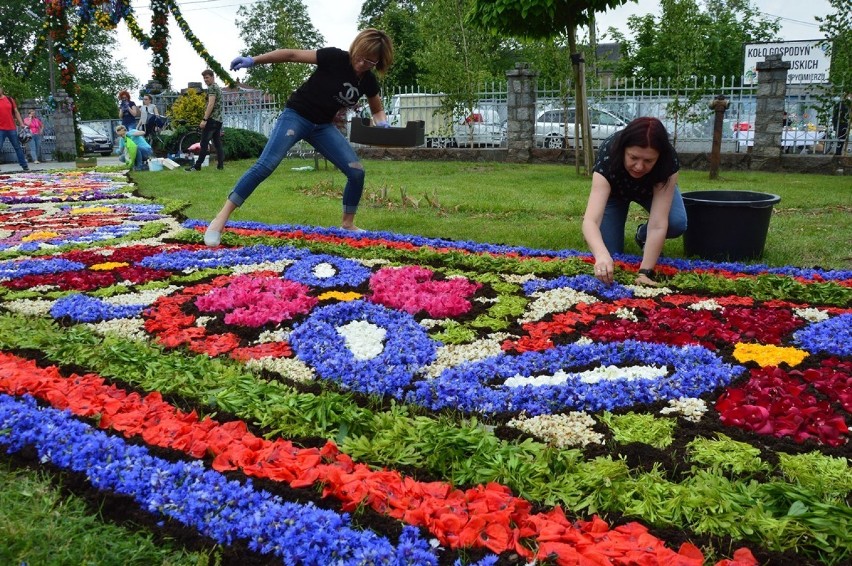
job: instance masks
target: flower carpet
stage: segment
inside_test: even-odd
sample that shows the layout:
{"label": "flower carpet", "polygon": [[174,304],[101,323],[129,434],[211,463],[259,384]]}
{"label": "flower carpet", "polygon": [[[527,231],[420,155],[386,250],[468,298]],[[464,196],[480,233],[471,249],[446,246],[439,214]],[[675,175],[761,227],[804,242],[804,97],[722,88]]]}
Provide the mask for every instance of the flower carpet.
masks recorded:
{"label": "flower carpet", "polygon": [[634,286],[636,258],[621,257],[616,283],[607,286],[594,279],[589,255],[571,250],[539,250],[384,233],[235,221],[216,249],[202,245],[203,222],[179,219],[178,209],[137,197],[125,176],[114,173],[68,172],[0,176],[0,452],[17,464],[59,472],[86,497],[120,494],[155,535],[176,530],[225,549],[226,564],[453,564],[666,565],[843,564],[852,558],[850,431],[852,408],[852,272],[663,258],[659,288]]}

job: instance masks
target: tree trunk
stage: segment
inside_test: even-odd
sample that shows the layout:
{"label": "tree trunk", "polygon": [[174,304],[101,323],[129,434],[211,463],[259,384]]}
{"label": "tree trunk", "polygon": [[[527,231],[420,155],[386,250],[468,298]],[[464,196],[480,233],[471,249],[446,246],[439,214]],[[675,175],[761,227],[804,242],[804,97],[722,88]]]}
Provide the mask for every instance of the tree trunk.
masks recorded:
{"label": "tree trunk", "polygon": [[[583,147],[583,162],[586,175],[589,175],[593,167],[594,153],[592,145],[590,128],[586,126],[590,123],[586,93],[584,60],[582,54],[577,52],[576,37],[576,27],[572,27],[569,31],[568,38],[575,80],[575,98],[576,102],[574,143],[575,151],[575,165],[578,175],[580,171],[579,149]],[[581,132],[582,140],[578,140],[577,131]]]}

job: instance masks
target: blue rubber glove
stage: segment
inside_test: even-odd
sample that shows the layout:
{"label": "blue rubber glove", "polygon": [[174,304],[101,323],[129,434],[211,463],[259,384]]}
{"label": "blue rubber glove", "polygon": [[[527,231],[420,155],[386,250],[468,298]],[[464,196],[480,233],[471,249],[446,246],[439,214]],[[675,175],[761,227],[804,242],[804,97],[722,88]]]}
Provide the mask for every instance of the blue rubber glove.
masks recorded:
{"label": "blue rubber glove", "polygon": [[250,55],[245,57],[238,57],[232,60],[230,66],[230,70],[234,71],[246,68],[250,68],[254,66],[254,60]]}
{"label": "blue rubber glove", "polygon": [[382,120],[377,122],[376,123],[376,127],[385,128],[390,128],[390,123],[386,120]]}

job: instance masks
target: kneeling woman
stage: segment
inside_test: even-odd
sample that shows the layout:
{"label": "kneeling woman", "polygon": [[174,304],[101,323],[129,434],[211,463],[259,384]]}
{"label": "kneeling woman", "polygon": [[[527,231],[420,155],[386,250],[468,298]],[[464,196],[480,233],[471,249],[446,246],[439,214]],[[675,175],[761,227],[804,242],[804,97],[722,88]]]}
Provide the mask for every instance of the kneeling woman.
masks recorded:
{"label": "kneeling woman", "polygon": [[623,254],[625,226],[630,202],[637,202],[649,212],[648,223],[638,225],[634,240],[644,250],[635,283],[654,286],[654,269],[663,247],[665,239],[679,237],[686,229],[686,213],[678,185],[679,160],[662,123],[657,118],[641,117],[632,121],[622,130],[609,137],[601,144],[593,172],[592,186],[582,225],[583,235],[595,259],[595,276],[603,282],[612,283],[614,279],[614,262],[611,254]]}
{"label": "kneeling woman", "polygon": [[231,62],[231,70],[250,68],[257,64],[269,64],[290,62],[317,65],[306,82],[292,93],[274,127],[259,159],[238,181],[218,215],[211,221],[205,234],[205,243],[210,246],[218,245],[228,218],[277,167],[293,145],[303,138],[347,176],[343,194],[342,228],[358,230],[353,222],[364,187],[364,171],[363,166],[348,141],[332,122],[340,109],[354,107],[362,96],[366,96],[376,126],[389,127],[381,101],[379,83],[372,70],[384,75],[393,61],[393,48],[391,40],[384,32],[374,29],[367,29],[360,32],[353,41],[349,52],[328,47],[317,50],[280,49],[254,57],[238,57]]}

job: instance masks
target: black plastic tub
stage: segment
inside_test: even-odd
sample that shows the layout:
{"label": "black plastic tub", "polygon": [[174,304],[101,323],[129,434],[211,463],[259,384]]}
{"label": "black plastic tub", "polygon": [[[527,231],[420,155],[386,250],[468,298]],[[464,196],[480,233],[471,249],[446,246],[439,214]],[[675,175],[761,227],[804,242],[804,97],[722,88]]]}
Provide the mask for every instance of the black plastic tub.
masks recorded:
{"label": "black plastic tub", "polygon": [[687,214],[688,227],[684,235],[684,246],[686,255],[717,261],[735,261],[762,258],[773,206],[780,201],[780,196],[774,194],[746,191],[724,190],[688,191],[682,194]]}
{"label": "black plastic tub", "polygon": [[370,126],[370,118],[355,118],[351,121],[350,136],[350,142],[368,145],[399,147],[412,147],[424,145],[425,141],[425,121],[408,121],[405,128],[397,127],[385,128]]}

